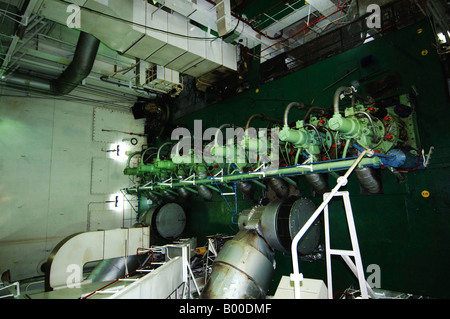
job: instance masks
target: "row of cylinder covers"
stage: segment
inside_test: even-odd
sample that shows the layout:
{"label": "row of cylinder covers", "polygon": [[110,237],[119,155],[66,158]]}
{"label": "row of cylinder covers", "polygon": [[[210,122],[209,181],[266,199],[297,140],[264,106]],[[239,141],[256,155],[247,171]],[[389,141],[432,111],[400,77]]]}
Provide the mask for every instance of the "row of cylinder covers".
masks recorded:
{"label": "row of cylinder covers", "polygon": [[[169,154],[171,142],[165,143],[158,148],[149,148],[143,151],[130,154],[124,174],[137,177],[140,185],[159,184],[161,192],[151,191],[146,194],[154,201],[160,201],[162,196],[169,200],[175,196],[187,197],[193,193],[198,194],[206,200],[211,200],[213,193],[218,188],[213,185],[200,185],[193,187],[165,187],[163,182],[169,180],[183,180],[192,176],[203,179],[220,174],[227,175],[247,173],[258,169],[263,164],[267,167],[276,165],[281,169],[304,163],[329,163],[330,167],[338,160],[355,157],[365,148],[374,150],[383,160],[383,165],[393,170],[416,169],[421,158],[416,144],[412,142],[419,139],[413,135],[414,130],[410,126],[414,124],[413,118],[414,110],[410,103],[399,103],[389,108],[379,105],[369,98],[360,98],[352,89],[343,87],[336,91],[333,109],[316,107],[307,108],[301,103],[291,103],[286,107],[283,120],[274,119],[261,114],[251,115],[242,131],[246,134],[239,135],[239,140],[235,137],[229,139],[224,143],[217,138],[223,130],[232,126],[225,124],[218,128],[214,138],[209,144],[200,146],[203,156],[210,160],[195,160],[195,149],[185,152],[182,140]],[[382,186],[376,170],[372,166],[354,170],[363,190],[368,193],[382,193]],[[323,194],[329,189],[327,173],[303,174],[317,194]],[[288,194],[289,178],[266,177],[265,181],[278,197],[285,198]],[[255,134],[248,134],[251,129],[251,123],[256,117],[272,124],[272,128],[278,128],[277,147],[273,147],[272,130],[260,130]],[[246,195],[251,196],[257,186],[266,187],[261,182],[240,180],[236,186]],[[305,118],[292,123],[288,119],[291,109],[307,109]],[[353,103],[342,112],[339,108],[339,99],[347,95]],[[138,166],[131,167],[131,159],[139,155]],[[272,155],[277,152],[277,163],[271,163]],[[266,156],[259,156],[262,149],[266,151]],[[403,99],[409,102],[409,95],[404,95]],[[232,184],[222,183],[231,190]],[[227,157],[231,149],[231,159]]]}
{"label": "row of cylinder covers", "polygon": [[[417,139],[406,127],[411,125],[411,105],[399,105],[404,110],[399,113],[399,107],[379,108],[373,103],[356,104],[354,92],[345,87],[336,91],[333,110],[311,107],[303,119],[294,123],[287,121],[291,108],[303,108],[301,103],[292,103],[287,106],[282,121],[257,114],[248,119],[245,130],[250,129],[250,124],[256,117],[267,121],[280,129],[278,136],[280,156],[279,167],[291,167],[306,161],[327,163],[357,156],[362,149],[369,148],[384,158],[383,164],[399,170],[417,168],[419,154],[410,151],[417,146],[410,142]],[[253,207],[240,212],[238,218],[239,232],[224,244],[213,264],[212,272],[200,295],[201,299],[232,299],[265,298],[276,268],[275,251],[289,253],[293,238],[313,214],[317,208],[311,199],[299,196],[290,196],[287,178],[268,177],[263,179],[274,192],[277,198],[265,203],[261,201]],[[163,182],[170,178],[186,179],[194,174],[201,178],[213,176],[222,170],[227,174],[238,174],[255,170],[262,164],[259,160],[253,163],[235,160],[232,164],[212,163],[180,163],[176,153],[169,159],[161,158],[162,148],[169,144],[164,144],[151,155],[145,157],[146,151],[131,154],[125,173],[139,178],[142,185],[152,182]],[[175,203],[176,196],[186,197],[195,192],[208,201],[213,197],[214,185],[199,185],[192,187],[177,188],[176,192],[169,186],[156,196],[154,192],[146,191],[146,195],[156,202],[163,203],[148,210],[141,220],[152,226],[160,236],[169,239],[181,236],[186,222],[186,217],[182,207]],[[299,243],[297,250],[301,256],[311,255],[318,251],[321,230],[320,219],[313,223]],[[373,167],[355,169],[362,188],[371,193],[380,193],[381,185]],[[316,193],[323,194],[328,190],[327,173],[312,173],[304,175]],[[259,144],[245,136],[239,141],[231,140],[227,142],[234,147],[234,156],[243,150],[255,149]],[[249,196],[253,195],[254,180],[234,182],[241,192]],[[225,156],[225,147],[214,141],[202,149],[213,155],[220,154]],[[341,114],[338,105],[338,100],[344,92],[352,98],[352,105]],[[140,155],[140,161],[138,167],[130,167],[130,158]],[[225,124],[217,130],[230,126]],[[232,189],[232,185],[221,184]]]}

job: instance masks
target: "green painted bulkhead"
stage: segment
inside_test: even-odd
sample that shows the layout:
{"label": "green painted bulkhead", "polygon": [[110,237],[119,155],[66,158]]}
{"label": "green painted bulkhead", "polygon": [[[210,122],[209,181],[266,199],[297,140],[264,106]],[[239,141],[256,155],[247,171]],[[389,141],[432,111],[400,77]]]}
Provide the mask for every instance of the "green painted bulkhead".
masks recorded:
{"label": "green painted bulkhead", "polygon": [[[372,274],[369,265],[378,265],[380,272],[380,288],[384,289],[440,298],[449,298],[447,272],[450,268],[450,157],[450,143],[449,134],[450,112],[447,96],[447,81],[439,57],[433,44],[435,39],[428,21],[423,21],[319,62],[299,71],[261,85],[258,80],[258,64],[246,75],[250,82],[250,87],[246,92],[207,107],[177,120],[175,124],[193,130],[194,120],[202,120],[203,129],[229,124],[243,127],[251,115],[259,113],[282,120],[285,108],[292,101],[300,101],[310,105],[332,108],[334,92],[338,87],[360,81],[359,94],[365,94],[369,84],[380,84],[382,80],[395,78],[396,82],[386,82],[392,96],[410,92],[414,88],[417,92],[416,113],[421,144],[427,154],[430,147],[434,146],[429,166],[424,170],[408,171],[404,182],[399,182],[396,176],[386,169],[380,169],[382,180],[383,194],[366,195],[362,191],[356,176],[352,175],[343,190],[349,190],[366,278]],[[187,234],[198,237],[201,245],[203,236],[212,235],[219,233],[233,235],[238,232],[237,219],[232,210],[235,206],[234,197],[215,192],[212,201],[206,201],[198,196],[191,196],[184,206],[188,213]],[[349,240],[342,198],[335,198],[330,204],[330,220],[332,248],[348,248]],[[335,292],[343,291],[353,283],[357,286],[357,280],[339,257],[333,259],[333,287]],[[291,255],[276,252],[276,271],[269,294],[273,294],[282,275],[289,276],[292,271]],[[307,278],[326,279],[325,258],[313,261],[300,261],[300,272]],[[302,196],[311,198],[318,206],[322,201],[320,196],[314,196],[313,191],[303,176],[297,176],[295,180]],[[239,193],[237,205],[239,212],[254,205],[254,201],[246,199]],[[302,120],[306,110],[292,109],[289,116],[291,121]],[[375,63],[368,67],[361,67],[361,61],[368,56],[375,57]],[[252,123],[252,127],[266,127],[268,123],[256,118]],[[330,187],[336,186],[336,177],[328,175]],[[358,70],[337,83],[331,85],[356,68]],[[429,191],[429,197],[422,196],[423,191]],[[255,200],[262,189],[256,186],[259,193],[255,194]],[[223,193],[230,190],[222,187]]]}

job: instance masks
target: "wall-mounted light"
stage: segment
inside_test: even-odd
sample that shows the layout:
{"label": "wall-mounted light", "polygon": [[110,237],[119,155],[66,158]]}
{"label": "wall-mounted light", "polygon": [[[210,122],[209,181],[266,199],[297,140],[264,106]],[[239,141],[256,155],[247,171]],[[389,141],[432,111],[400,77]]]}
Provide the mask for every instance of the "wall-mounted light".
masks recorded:
{"label": "wall-mounted light", "polygon": [[109,205],[110,210],[122,210],[123,206],[123,197],[122,195],[112,194],[107,202]]}
{"label": "wall-mounted light", "polygon": [[437,34],[437,36],[440,42],[442,43],[446,43],[447,41],[447,39],[443,32],[441,32]]}
{"label": "wall-mounted light", "polygon": [[108,153],[108,158],[113,159],[117,161],[126,161],[128,157],[126,154],[127,149],[127,145],[124,143],[120,142],[116,144],[111,144],[108,149],[106,149],[102,148],[102,151]]}

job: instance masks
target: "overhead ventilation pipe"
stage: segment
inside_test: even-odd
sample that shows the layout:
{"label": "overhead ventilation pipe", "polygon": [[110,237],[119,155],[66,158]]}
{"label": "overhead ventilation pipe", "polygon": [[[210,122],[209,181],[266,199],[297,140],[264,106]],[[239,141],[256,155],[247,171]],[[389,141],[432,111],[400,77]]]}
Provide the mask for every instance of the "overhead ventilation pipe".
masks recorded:
{"label": "overhead ventilation pipe", "polygon": [[59,96],[65,95],[71,92],[90,74],[97,55],[100,42],[96,37],[84,32],[80,32],[78,41],[72,62],[70,64],[57,79],[50,80],[17,73],[7,76],[4,80],[7,86],[16,87],[24,87],[30,90],[52,95]]}

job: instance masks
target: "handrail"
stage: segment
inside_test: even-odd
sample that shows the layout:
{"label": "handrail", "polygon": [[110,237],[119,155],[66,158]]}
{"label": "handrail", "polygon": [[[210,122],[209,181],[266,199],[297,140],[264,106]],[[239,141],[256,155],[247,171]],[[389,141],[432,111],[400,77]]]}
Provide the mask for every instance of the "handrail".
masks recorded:
{"label": "handrail", "polygon": [[12,294],[4,295],[0,296],[0,299],[9,297],[13,297],[16,298],[20,296],[20,285],[18,281],[15,282],[6,286],[0,287],[0,290],[8,289],[13,286],[17,287],[16,288],[16,293],[15,295],[11,293]]}
{"label": "handrail", "polygon": [[374,154],[373,150],[363,150],[358,157],[344,175],[337,179],[337,185],[335,186],[317,209],[296,235],[293,240],[291,245],[291,249],[293,268],[293,272],[289,278],[294,282],[294,295],[296,299],[300,299],[300,283],[303,279],[303,275],[299,273],[298,254],[298,244],[306,232],[309,228],[314,222],[342,186],[344,186],[347,184],[349,175],[350,175],[364,157],[366,155],[373,156]]}

